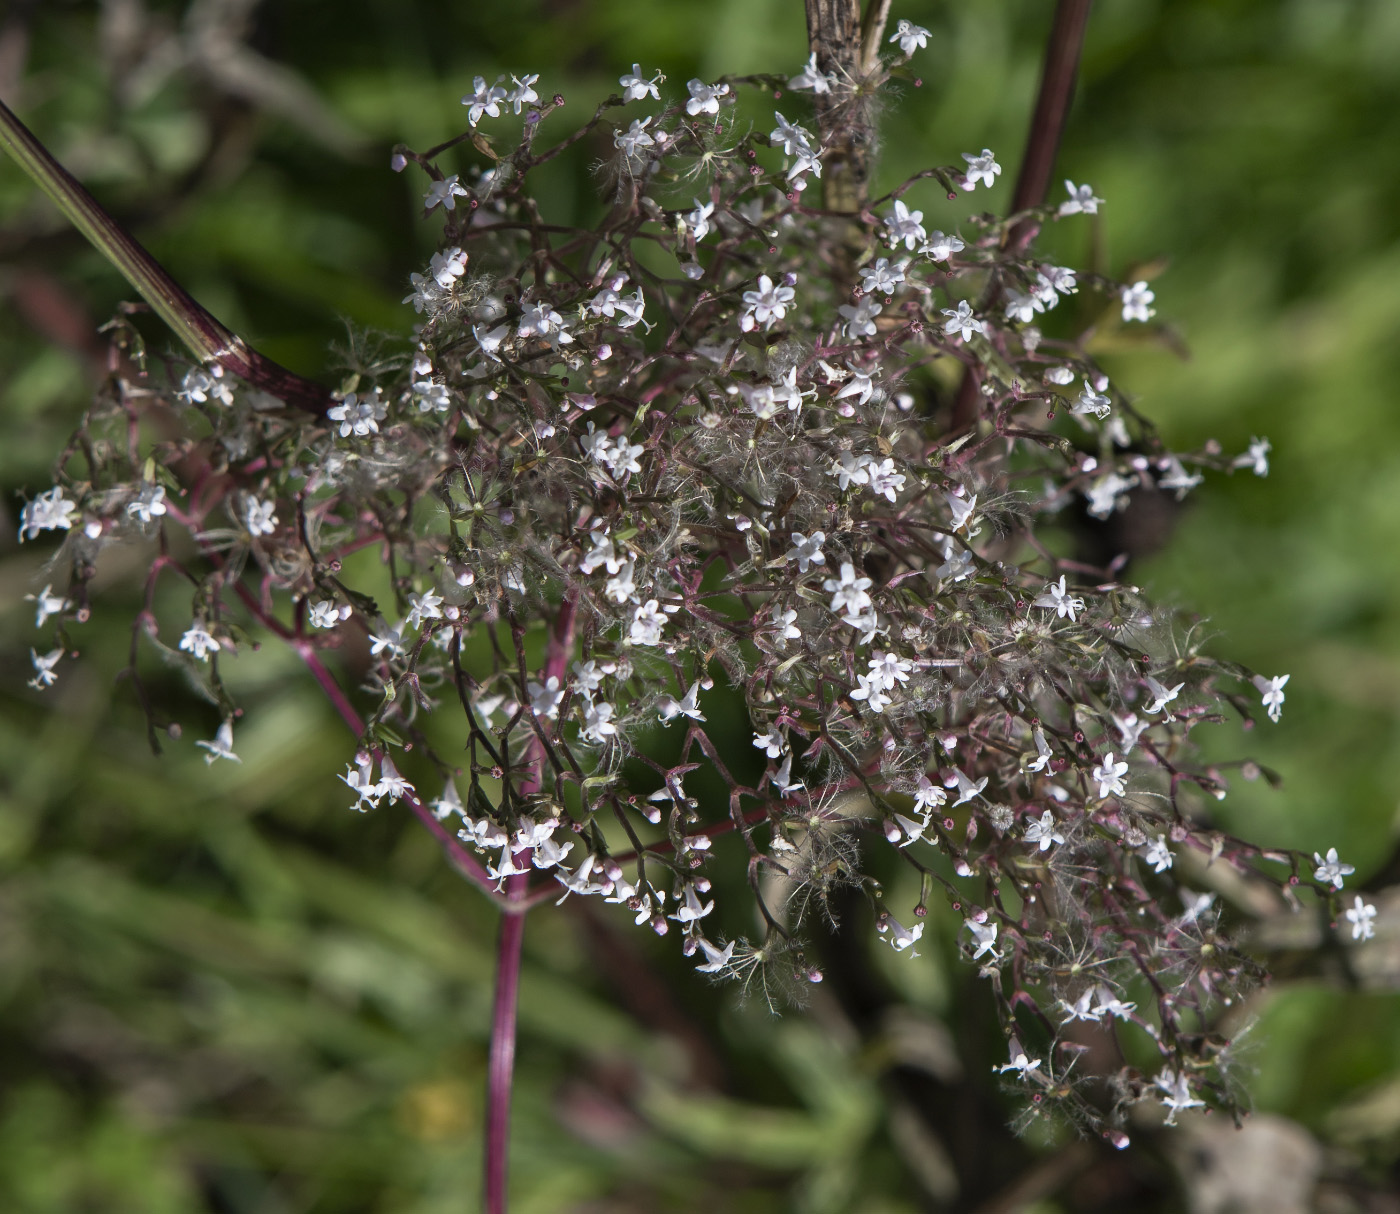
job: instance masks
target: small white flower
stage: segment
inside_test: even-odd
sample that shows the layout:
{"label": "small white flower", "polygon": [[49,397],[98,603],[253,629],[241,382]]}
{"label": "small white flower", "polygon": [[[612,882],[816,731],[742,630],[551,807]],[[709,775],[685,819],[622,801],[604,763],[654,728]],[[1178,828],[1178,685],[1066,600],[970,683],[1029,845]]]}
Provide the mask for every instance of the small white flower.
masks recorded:
{"label": "small white flower", "polygon": [[50,616],[60,614],[71,605],[68,598],[52,594],[51,585],[47,584],[37,595],[26,595],[24,600],[36,603],[36,613],[35,628],[42,628]]}
{"label": "small white flower", "polygon": [[702,113],[718,114],[719,106],[719,99],[729,94],[730,86],[724,83],[709,85],[698,79],[692,79],[686,83],[690,96],[686,103],[687,115],[696,116]]}
{"label": "small white flower", "polygon": [[862,291],[868,294],[875,293],[892,294],[905,279],[904,269],[908,262],[892,264],[888,258],[880,257],[871,265],[862,270]]}
{"label": "small white flower", "polygon": [[1062,574],[1057,583],[1049,583],[1043,593],[1033,601],[1033,606],[1055,610],[1058,618],[1070,618],[1073,623],[1077,618],[1076,613],[1084,608],[1084,599],[1067,594],[1066,577]]}
{"label": "small white flower", "polygon": [[1261,694],[1262,702],[1271,721],[1277,723],[1280,719],[1285,696],[1283,690],[1291,675],[1285,675],[1268,678],[1257,675],[1252,679],[1254,684]]}
{"label": "small white flower", "polygon": [[362,813],[366,804],[372,808],[377,808],[381,795],[377,784],[372,777],[373,760],[368,753],[361,751],[357,755],[353,766],[347,764],[347,771],[339,777],[356,795],[357,799],[352,808]]}
{"label": "small white flower", "polygon": [[980,180],[987,187],[994,185],[996,176],[1002,172],[1001,167],[996,161],[991,149],[984,148],[981,154],[976,156],[964,153],[961,157],[969,164],[963,183],[965,189],[972,190]]}
{"label": "small white flower", "polygon": [[412,784],[398,772],[391,759],[386,755],[381,762],[380,780],[377,786],[377,791],[380,796],[389,795],[391,803],[396,803],[404,796],[414,794],[415,790]]}
{"label": "small white flower", "polygon": [[1361,895],[1355,895],[1353,907],[1345,912],[1345,916],[1352,926],[1351,931],[1353,940],[1365,940],[1373,938],[1375,934],[1374,921],[1377,915],[1377,909],[1374,905],[1366,903]]}
{"label": "small white flower", "polygon": [[1029,1058],[1017,1041],[1013,1038],[1010,1044],[1011,1062],[992,1069],[999,1073],[1016,1072],[1020,1078],[1027,1079],[1042,1066],[1042,1060]]}
{"label": "small white flower", "polygon": [[1042,772],[1046,770],[1052,758],[1052,753],[1045,739],[1044,733],[1040,727],[1036,726],[1033,730],[1033,741],[1036,748],[1036,757],[1026,763],[1026,770],[1032,772]]}
{"label": "small white flower", "polygon": [[629,630],[629,641],[633,644],[651,646],[658,646],[661,641],[663,627],[666,622],[666,615],[660,610],[658,599],[650,599],[644,604],[636,608]]}
{"label": "small white flower", "polygon": [[964,242],[955,235],[945,235],[942,231],[934,230],[920,247],[918,252],[934,261],[946,261],[955,253],[961,251],[965,248]]}
{"label": "small white flower", "polygon": [[823,74],[818,70],[816,62],[816,53],[812,52],[807,63],[798,74],[789,78],[788,87],[793,90],[810,90],[819,95],[829,93],[836,80],[834,75]]}
{"label": "small white flower", "polygon": [[947,794],[944,789],[932,782],[925,773],[921,775],[915,788],[914,797],[916,812],[927,814],[933,809],[943,805],[947,799]]}
{"label": "small white flower", "polygon": [[37,496],[22,508],[19,541],[36,538],[41,530],[59,529],[70,530],[73,524],[70,516],[77,508],[75,503],[67,500],[61,487],[56,487]]}
{"label": "small white flower", "polygon": [[64,650],[60,647],[41,655],[31,648],[31,661],[36,673],[33,679],[28,681],[28,686],[37,690],[53,685],[56,681],[55,667],[64,655]]}
{"label": "small white flower", "polygon": [[1071,409],[1072,414],[1083,416],[1091,413],[1101,420],[1110,414],[1112,407],[1111,397],[1096,392],[1086,383],[1083,387],[1079,396],[1072,402]]}
{"label": "small white flower", "polygon": [[998,923],[992,919],[982,924],[970,919],[965,921],[965,925],[971,934],[976,947],[972,955],[972,960],[977,960],[987,953],[991,953],[994,958],[998,956],[995,949],[998,932]]}
{"label": "small white flower", "polygon": [[911,211],[902,200],[894,200],[892,214],[883,220],[888,230],[887,237],[892,247],[904,242],[906,249],[912,251],[926,239],[926,232],[921,223],[923,215],[922,211]]}
{"label": "small white flower", "polygon": [[313,627],[327,629],[335,627],[352,613],[352,609],[348,607],[337,607],[335,603],[329,600],[322,600],[312,605],[308,614],[309,621]]}
{"label": "small white flower", "polygon": [[583,697],[590,697],[601,685],[606,673],[598,668],[598,664],[594,659],[587,662],[575,662],[572,667],[575,676],[574,681],[574,687]]}
{"label": "small white flower", "polygon": [[618,734],[618,727],[612,720],[615,713],[614,705],[604,702],[595,703],[587,702],[584,706],[584,722],[581,734],[584,740],[602,745],[608,737]]}
{"label": "small white flower", "polygon": [[756,733],[752,744],[756,748],[763,750],[769,758],[776,758],[783,754],[787,748],[784,740],[777,726],[769,726],[767,730],[761,734]]}
{"label": "small white flower", "polygon": [[919,922],[908,929],[891,917],[879,926],[884,939],[898,952],[909,950],[912,957],[920,955],[911,947],[921,939],[925,926]]}
{"label": "small white flower", "polygon": [[969,341],[974,334],[985,333],[985,323],[974,316],[970,305],[967,300],[960,300],[956,309],[942,309],[942,314],[950,318],[944,324],[944,335],[949,336],[960,334],[964,342]]}
{"label": "small white flower", "polygon": [[788,561],[797,561],[800,573],[807,573],[812,565],[825,565],[825,556],[822,549],[826,537],[823,531],[816,531],[809,537],[800,532],[794,532],[791,537],[791,546],[785,556]]}
{"label": "small white flower", "polygon": [[467,821],[463,804],[453,782],[449,779],[445,785],[442,794],[429,805],[437,821],[443,821],[454,815]]}
{"label": "small white flower", "polygon": [[953,802],[954,808],[972,800],[980,795],[987,785],[989,778],[985,777],[978,781],[974,782],[960,770],[955,769],[953,774],[959,793],[958,799]]}
{"label": "small white flower", "polygon": [[1129,768],[1127,761],[1116,761],[1112,751],[1106,753],[1101,763],[1092,770],[1091,776],[1099,785],[1098,797],[1102,799],[1111,796],[1124,796],[1126,791],[1123,779]]}
{"label": "small white flower", "polygon": [[442,618],[442,605],[445,598],[429,590],[421,596],[409,594],[410,610],[407,623],[411,627],[420,629],[424,620]]}
{"label": "small white flower", "polygon": [[1096,214],[1099,206],[1105,201],[1094,196],[1091,188],[1088,184],[1077,186],[1067,178],[1064,183],[1069,196],[1068,200],[1060,204],[1057,214],[1061,217],[1079,213]]}
{"label": "small white flower", "polygon": [[1036,844],[1040,852],[1045,852],[1054,844],[1064,844],[1065,838],[1059,831],[1052,810],[1046,809],[1038,820],[1031,821],[1026,828],[1024,838],[1027,843]]}
{"label": "small white flower", "polygon": [[531,708],[535,715],[553,719],[557,717],[559,706],[564,696],[559,676],[550,676],[543,685],[533,680],[527,683],[527,687]]}
{"label": "small white flower", "polygon": [[386,651],[390,658],[404,657],[407,651],[403,643],[403,630],[405,625],[402,621],[398,626],[391,628],[386,627],[382,633],[370,635],[369,639],[371,646],[371,656],[378,656]]}
{"label": "small white flower", "polygon": [[852,700],[865,700],[869,708],[876,713],[882,713],[891,701],[890,697],[884,693],[883,685],[865,675],[857,674],[857,678],[859,686],[848,694]]}
{"label": "small white flower", "polygon": [[1271,450],[1271,444],[1267,438],[1253,438],[1247,452],[1236,458],[1233,462],[1234,467],[1250,467],[1256,475],[1262,477],[1267,476],[1269,471],[1268,455]]}
{"label": "small white flower", "polygon": [[687,882],[681,906],[675,915],[669,916],[672,920],[685,924],[695,922],[707,916],[712,912],[714,905],[713,901],[702,904],[694,883]]}
{"label": "small white flower", "polygon": [[751,331],[760,324],[765,330],[771,327],[775,320],[781,320],[785,317],[787,308],[795,298],[795,290],[785,285],[776,287],[771,278],[765,274],[758,278],[757,290],[744,292],[742,297],[746,308],[740,317],[740,328],[746,332]]}
{"label": "small white flower", "polygon": [[770,142],[776,147],[780,147],[785,154],[791,156],[799,150],[811,151],[811,134],[801,127],[788,122],[781,112],[774,111],[774,117],[778,125],[769,135]]}
{"label": "small white flower", "polygon": [[711,229],[710,219],[714,212],[716,205],[712,202],[702,203],[695,198],[695,208],[684,215],[684,221],[697,243],[703,239]]}
{"label": "small white flower", "polygon": [[1158,835],[1149,842],[1144,852],[1144,858],[1146,862],[1153,866],[1154,872],[1159,873],[1165,872],[1173,866],[1173,856],[1166,844],[1164,836]]}
{"label": "small white flower", "polygon": [[878,462],[872,460],[868,468],[867,484],[873,494],[884,496],[889,502],[894,503],[899,492],[903,491],[906,479],[904,474],[896,471],[893,458],[887,458]]}
{"label": "small white flower", "polygon": [[249,497],[246,502],[244,520],[249,533],[254,537],[273,534],[279,521],[275,513],[275,501],[262,501],[255,497]]}
{"label": "small white flower", "polygon": [[1005,316],[1007,320],[1014,320],[1023,323],[1030,323],[1035,314],[1045,310],[1045,305],[1039,296],[1013,290],[1008,293],[1008,298],[1005,307]]}
{"label": "small white flower", "polygon": [[912,56],[915,50],[925,48],[929,34],[928,30],[905,19],[898,20],[895,34],[888,39],[889,43],[899,42],[902,53],[907,57]]}
{"label": "small white flower", "polygon": [[843,562],[839,579],[826,579],[823,583],[823,589],[832,595],[830,608],[833,613],[839,615],[847,612],[853,615],[859,613],[872,604],[871,596],[866,592],[873,583],[870,577],[856,577],[854,566],[851,562]]}
{"label": "small white flower", "polygon": [[1334,890],[1343,889],[1344,877],[1355,872],[1354,867],[1339,860],[1337,850],[1334,846],[1327,851],[1325,859],[1321,854],[1315,852],[1314,857],[1317,867],[1313,878],[1318,882],[1330,884]]}
{"label": "small white flower", "polygon": [[945,491],[943,495],[952,516],[952,530],[955,532],[967,526],[974,514],[977,501],[977,495],[965,498]]}
{"label": "small white flower", "polygon": [[620,605],[633,598],[636,592],[635,579],[635,562],[628,559],[615,574],[607,579],[604,591],[605,597],[611,601]]}
{"label": "small white flower", "polygon": [[1204,1107],[1204,1102],[1192,1096],[1188,1080],[1186,1074],[1178,1074],[1173,1068],[1165,1068],[1156,1078],[1154,1083],[1163,1094],[1162,1103],[1169,1111],[1165,1125],[1175,1125],[1177,1113],[1195,1107]]}
{"label": "small white flower", "polygon": [[1090,987],[1085,989],[1073,1003],[1060,999],[1060,1005],[1068,1013],[1061,1024],[1068,1024],[1075,1021],[1101,1022],[1103,1010],[1091,1008],[1095,993],[1094,988]]}
{"label": "small white flower", "polygon": [[168,507],[165,498],[165,486],[148,484],[143,487],[138,497],[127,505],[128,516],[136,518],[143,524],[149,524],[154,517],[166,515]]}
{"label": "small white flower", "polygon": [[680,715],[699,722],[705,722],[706,718],[698,705],[698,695],[701,684],[697,681],[692,683],[683,698],[679,701],[670,696],[662,697],[658,705],[659,719],[664,722],[668,722]]}
{"label": "small white flower", "polygon": [[1146,707],[1145,712],[1150,715],[1163,711],[1166,706],[1177,698],[1184,686],[1184,682],[1178,684],[1171,688],[1166,687],[1151,676],[1147,676],[1144,681],[1153,698],[1153,703]]}
{"label": "small white flower", "polygon": [[645,79],[641,73],[640,65],[635,62],[632,66],[632,72],[619,78],[619,83],[624,89],[624,101],[630,102],[643,99],[649,95],[656,100],[660,100],[658,85],[665,77],[659,72],[650,80]]}
{"label": "small white flower", "polygon": [[729,964],[735,948],[735,942],[731,941],[722,949],[716,947],[703,937],[698,937],[698,943],[706,958],[706,963],[697,967],[697,972],[706,973],[718,973],[724,970]]}
{"label": "small white flower", "polygon": [[1138,281],[1130,286],[1124,287],[1121,292],[1122,310],[1122,319],[1126,322],[1136,321],[1145,322],[1155,315],[1155,310],[1148,306],[1155,298],[1154,292],[1150,290],[1146,281]]}
{"label": "small white flower", "polygon": [[466,197],[470,192],[459,184],[459,176],[455,174],[438,181],[433,181],[424,197],[424,209],[430,211],[440,204],[448,211],[455,211],[456,197]]}
{"label": "small white flower", "polygon": [[827,474],[838,479],[840,491],[846,491],[851,484],[863,485],[868,483],[871,458],[867,455],[856,455],[849,451],[843,451],[838,459],[833,463]]}
{"label": "small white flower", "polygon": [[483,77],[476,76],[473,83],[473,92],[463,97],[461,103],[468,107],[468,118],[470,126],[475,127],[483,115],[494,117],[500,116],[500,103],[506,99],[507,93],[505,89],[496,85],[488,87]]}
{"label": "small white flower", "polygon": [[539,73],[526,75],[522,78],[511,75],[515,86],[506,96],[505,101],[512,105],[514,114],[518,116],[525,105],[531,105],[539,102],[540,98],[533,86],[539,79]]}
{"label": "small white flower", "polygon": [[197,741],[195,745],[208,751],[205,757],[206,764],[211,765],[219,758],[225,759],[241,764],[241,759],[232,751],[232,719],[225,719],[218,728],[215,739],[211,741]]}
{"label": "small white flower", "polygon": [[791,771],[793,756],[790,752],[784,755],[778,769],[771,778],[772,785],[783,797],[800,790],[805,786],[800,781],[794,782],[791,777]]}
{"label": "small white flower", "polygon": [[614,130],[614,146],[621,150],[630,159],[636,157],[642,148],[654,146],[656,141],[646,129],[652,120],[652,116],[632,121],[627,132]]}
{"label": "small white flower", "polygon": [[1093,483],[1084,493],[1088,503],[1088,513],[1094,518],[1107,519],[1119,506],[1127,503],[1126,491],[1137,485],[1137,477],[1123,477],[1114,472],[1110,472]]}
{"label": "small white flower", "polygon": [[843,334],[852,340],[874,336],[878,330],[875,322],[882,310],[883,305],[877,298],[865,297],[854,305],[842,305],[837,308],[838,313],[843,319]]}
{"label": "small white flower", "polygon": [[192,654],[196,660],[207,661],[210,653],[219,651],[222,647],[221,642],[197,623],[184,633],[179,645],[180,649]]}
{"label": "small white flower", "polygon": [[1135,1008],[1135,1003],[1131,1002],[1124,1003],[1107,985],[1100,984],[1095,988],[1096,999],[1094,1011],[1100,1015],[1106,1014],[1118,1019],[1127,1020]]}
{"label": "small white flower", "polygon": [[778,632],[777,641],[781,647],[786,640],[801,638],[802,630],[795,623],[798,614],[795,609],[785,609],[778,605],[774,605],[770,617]]}
{"label": "small white flower", "polygon": [[380,398],[380,392],[377,388],[368,394],[347,393],[341,402],[327,411],[327,418],[340,423],[339,429],[341,437],[349,437],[352,433],[358,437],[365,437],[372,433],[378,433],[378,422],[386,418],[387,408]]}

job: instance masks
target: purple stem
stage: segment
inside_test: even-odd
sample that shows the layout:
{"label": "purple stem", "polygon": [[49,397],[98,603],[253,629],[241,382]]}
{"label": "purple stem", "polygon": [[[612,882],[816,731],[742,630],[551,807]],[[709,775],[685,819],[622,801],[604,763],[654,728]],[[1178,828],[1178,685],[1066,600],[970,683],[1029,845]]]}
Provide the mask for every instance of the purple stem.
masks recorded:
{"label": "purple stem", "polygon": [[[506,1214],[508,1197],[508,1159],[520,968],[525,912],[522,907],[503,909],[498,938],[496,978],[488,1070],[487,1117],[485,1144],[485,1214]],[[508,877],[505,888],[507,901],[518,902],[523,897],[528,881],[528,873]]]}

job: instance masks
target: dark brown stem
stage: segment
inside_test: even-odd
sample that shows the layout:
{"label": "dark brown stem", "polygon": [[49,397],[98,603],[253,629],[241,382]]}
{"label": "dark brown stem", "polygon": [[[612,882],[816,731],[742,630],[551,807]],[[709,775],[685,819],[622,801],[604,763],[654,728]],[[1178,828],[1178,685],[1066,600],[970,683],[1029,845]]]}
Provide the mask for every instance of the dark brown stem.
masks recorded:
{"label": "dark brown stem", "polygon": [[252,349],[190,296],[139,242],[106,211],[86,189],[52,155],[5,104],[0,101],[0,144],[54,203],[64,215],[113,264],[202,363],[216,363],[235,376],[297,408],[322,415],[332,402],[326,387],[297,375]]}
{"label": "dark brown stem", "polygon": [[[1038,94],[1011,208],[1015,212],[1038,206],[1045,200],[1072,98],[1092,0],[1058,0],[1047,44]],[[976,423],[980,379],[971,367],[964,374],[954,406],[950,427],[955,433]],[[1005,243],[1008,248],[1020,248],[1033,236],[1039,225],[1025,220],[1009,232]]]}
{"label": "dark brown stem", "polygon": [[821,142],[826,150],[823,159],[823,197],[826,210],[855,214],[861,210],[868,196],[869,151],[872,140],[872,122],[864,80],[859,0],[804,0],[810,49],[816,54],[818,70],[835,77],[836,83],[828,93],[814,95]]}

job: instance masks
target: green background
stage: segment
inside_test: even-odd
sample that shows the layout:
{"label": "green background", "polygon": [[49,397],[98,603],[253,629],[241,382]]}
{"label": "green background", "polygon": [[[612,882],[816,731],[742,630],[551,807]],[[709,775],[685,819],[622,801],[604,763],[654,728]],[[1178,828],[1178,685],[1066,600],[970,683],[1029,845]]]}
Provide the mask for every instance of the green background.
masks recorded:
{"label": "green background", "polygon": [[[489,909],[448,873],[429,840],[391,815],[351,816],[336,780],[350,741],[289,656],[270,645],[228,666],[249,715],[238,736],[243,765],[206,768],[191,745],[218,717],[154,651],[144,657],[154,690],[188,728],[154,760],[128,688],[116,687],[148,553],[109,554],[94,620],[77,632],[84,655],[43,698],[24,689],[46,544],[16,545],[17,493],[46,489],[51,461],[92,392],[91,332],[129,292],[12,167],[0,163],[0,487],[0,953],[0,1208],[27,1211],[439,1212],[475,1209],[493,922]],[[1281,790],[1234,779],[1218,821],[1260,843],[1341,851],[1382,905],[1382,941],[1363,966],[1329,945],[1312,910],[1269,935],[1281,976],[1246,1044],[1256,1106],[1296,1121],[1325,1151],[1328,1210],[1398,1181],[1400,1046],[1395,878],[1400,698],[1400,443],[1400,7],[1388,0],[1099,0],[1058,169],[1108,200],[1098,221],[1060,225],[1047,240],[1060,259],[1130,279],[1144,266],[1189,358],[1152,343],[1105,353],[1117,379],[1178,449],[1272,439],[1271,476],[1209,477],[1178,517],[1168,547],[1130,573],[1156,597],[1201,612],[1218,651],[1290,680],[1283,721],[1243,738],[1232,725],[1199,736],[1221,759],[1248,751],[1284,775]],[[112,2],[11,4],[0,32],[0,94],[201,301],[262,350],[307,374],[328,374],[345,324],[404,332],[406,279],[432,252],[440,218],[421,219],[422,177],[387,169],[395,141],[421,149],[460,131],[471,76],[531,71],[568,101],[548,130],[562,135],[636,62],[666,71],[673,97],[691,75],[796,70],[806,56],[796,0],[523,0],[504,6],[401,0],[270,0],[260,5]],[[918,961],[876,948],[856,915],[844,989],[870,998],[772,1018],[758,998],[737,1002],[611,908],[545,910],[529,921],[514,1155],[516,1210],[544,1211],[971,1209],[1023,1176],[1040,1210],[1184,1208],[1193,1170],[1172,1165],[1181,1141],[1149,1132],[1123,1157],[1005,1133],[1013,1108],[983,1076],[999,1055],[990,1013],[940,921]],[[883,118],[878,185],[989,146],[1008,170],[992,194],[949,203],[935,189],[916,196],[932,228],[1008,202],[1051,6],[1030,0],[920,1],[893,10],[930,28],[930,44]],[[537,182],[559,220],[583,218],[597,202],[596,145]],[[161,592],[168,644],[189,605]],[[948,1195],[950,1153],[970,1188]],[[155,352],[170,349],[156,326],[142,322]],[[736,897],[727,930],[748,928]]]}

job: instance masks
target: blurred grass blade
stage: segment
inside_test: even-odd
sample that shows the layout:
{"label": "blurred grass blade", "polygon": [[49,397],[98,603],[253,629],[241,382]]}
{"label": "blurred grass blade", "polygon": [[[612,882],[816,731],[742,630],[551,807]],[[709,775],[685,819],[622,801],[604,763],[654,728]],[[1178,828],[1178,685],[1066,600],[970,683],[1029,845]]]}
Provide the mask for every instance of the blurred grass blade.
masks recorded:
{"label": "blurred grass blade", "polygon": [[54,157],[3,102],[0,100],[0,143],[78,230],[104,254],[202,363],[217,363],[226,370],[291,405],[321,414],[330,403],[329,392],[321,385],[298,376],[253,350],[191,297],[147,251],[138,243]]}

